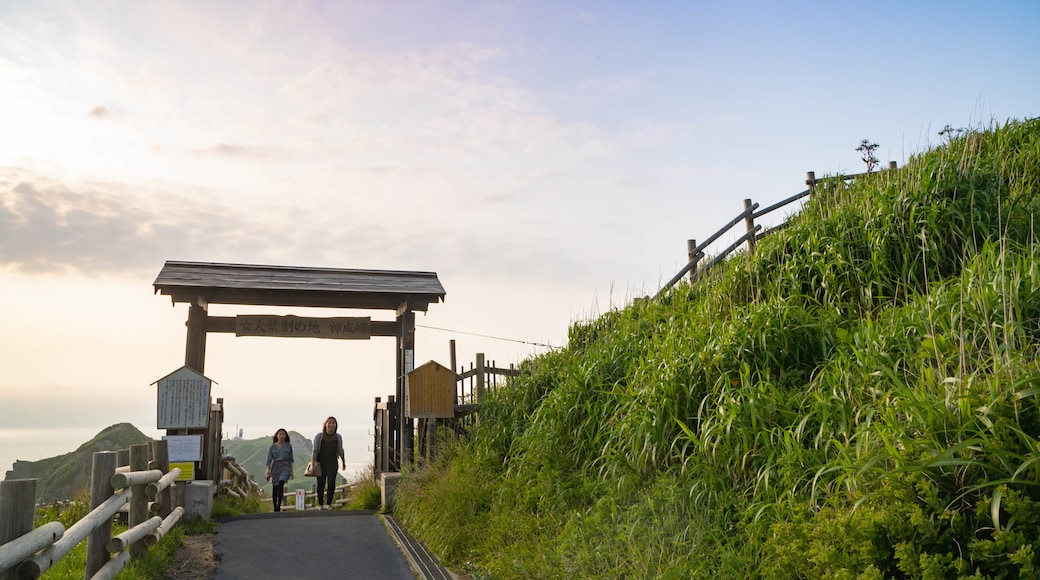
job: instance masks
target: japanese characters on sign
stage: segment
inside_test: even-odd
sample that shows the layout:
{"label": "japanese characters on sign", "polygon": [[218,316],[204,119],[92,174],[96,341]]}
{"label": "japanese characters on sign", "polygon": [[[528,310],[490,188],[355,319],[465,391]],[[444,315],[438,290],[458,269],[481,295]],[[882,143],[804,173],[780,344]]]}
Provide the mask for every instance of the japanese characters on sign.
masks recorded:
{"label": "japanese characters on sign", "polygon": [[292,316],[264,315],[237,315],[235,329],[236,336],[302,337],[338,339],[369,339],[371,335],[371,317],[346,317],[316,318]]}
{"label": "japanese characters on sign", "polygon": [[193,481],[195,478],[194,468],[195,470],[195,463],[191,462],[170,462],[170,469],[177,468],[181,470],[179,477],[177,477],[176,481]]}
{"label": "japanese characters on sign", "polygon": [[158,381],[157,404],[157,428],[164,429],[206,428],[208,424],[211,380],[186,367],[183,367],[177,371]]}

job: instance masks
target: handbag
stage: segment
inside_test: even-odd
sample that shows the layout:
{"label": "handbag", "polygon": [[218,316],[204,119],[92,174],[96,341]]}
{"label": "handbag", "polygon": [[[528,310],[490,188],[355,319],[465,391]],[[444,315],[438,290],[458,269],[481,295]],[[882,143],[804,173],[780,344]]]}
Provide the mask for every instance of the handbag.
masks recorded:
{"label": "handbag", "polygon": [[321,468],[320,464],[312,460],[305,469],[304,474],[307,477],[322,477]]}

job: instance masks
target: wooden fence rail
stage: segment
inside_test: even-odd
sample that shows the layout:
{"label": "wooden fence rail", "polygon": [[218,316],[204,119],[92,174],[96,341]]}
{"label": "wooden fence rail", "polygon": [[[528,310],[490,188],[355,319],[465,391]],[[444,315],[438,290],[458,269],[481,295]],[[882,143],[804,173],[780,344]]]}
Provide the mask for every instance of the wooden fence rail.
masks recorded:
{"label": "wooden fence rail", "polygon": [[[746,243],[750,252],[754,251],[755,243],[763,237],[786,226],[787,221],[762,232],[762,225],[755,225],[755,220],[812,194],[817,184],[833,180],[849,181],[871,175],[871,172],[835,176],[816,179],[815,172],[811,171],[806,174],[807,189],[760,210],[758,204],[749,199],[744,200],[745,209],[699,245],[693,238],[687,242],[687,262],[677,274],[662,286],[654,298],[659,298],[688,273],[691,284],[741,246]],[[705,249],[742,221],[746,224],[746,233],[716,255],[707,264],[700,266],[699,261],[705,257]],[[897,163],[891,160],[888,165],[889,170],[897,169]]]}
{"label": "wooden fence rail", "polygon": [[[336,485],[333,492],[333,504],[339,506],[345,505],[349,500],[349,495],[355,484],[350,482]],[[316,484],[311,484],[311,491],[305,491],[304,496],[304,509],[317,509],[317,497]],[[291,492],[287,490],[285,493],[285,502],[282,506],[282,510],[295,510],[295,491]],[[270,502],[274,499],[270,496],[266,496],[260,501]]]}
{"label": "wooden fence rail", "polygon": [[224,455],[222,459],[222,471],[224,478],[219,483],[220,490],[232,497],[238,498],[247,497],[262,497],[263,489],[252,474],[238,464],[234,456]]}
{"label": "wooden fence rail", "polygon": [[[168,469],[166,441],[153,441],[149,444],[131,446],[125,455],[119,452],[98,452],[93,454],[90,488],[90,512],[67,529],[59,522],[49,522],[34,530],[32,526],[35,513],[36,479],[13,480],[0,483],[0,580],[37,579],[83,541],[88,541],[84,578],[113,578],[131,558],[136,559],[145,555],[149,547],[154,545],[184,516],[184,508],[172,505],[171,485],[181,473],[179,469]],[[113,518],[128,506],[128,530],[112,537]],[[128,469],[119,469],[120,457],[128,458]]]}

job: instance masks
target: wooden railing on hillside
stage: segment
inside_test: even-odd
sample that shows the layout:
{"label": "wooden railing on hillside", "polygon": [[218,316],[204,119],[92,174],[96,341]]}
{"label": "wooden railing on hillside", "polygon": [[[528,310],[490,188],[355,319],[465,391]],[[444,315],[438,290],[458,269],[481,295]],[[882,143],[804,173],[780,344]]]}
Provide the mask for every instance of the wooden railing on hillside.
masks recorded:
{"label": "wooden railing on hillside", "polygon": [[[465,435],[477,420],[476,414],[486,395],[508,385],[521,372],[512,364],[507,368],[498,367],[493,360],[488,363],[484,353],[476,353],[474,362],[457,367],[454,339],[450,343],[450,363],[456,378],[454,417],[441,419],[419,419],[415,431],[417,444],[415,451],[417,458],[430,458],[435,451],[438,427],[443,427],[458,435]],[[396,439],[399,435],[398,422],[400,404],[391,394],[384,403],[380,397],[375,397],[374,419],[373,464],[373,476],[378,480],[382,473],[400,471],[400,463],[394,452],[398,448]]]}
{"label": "wooden railing on hillside", "polygon": [[[744,210],[716,232],[699,244],[694,238],[687,241],[687,263],[674,277],[664,284],[655,297],[659,297],[689,273],[689,281],[692,285],[704,274],[740,247],[746,243],[748,252],[754,252],[755,243],[763,237],[786,226],[787,221],[763,231],[761,225],[755,224],[755,220],[812,194],[817,184],[832,180],[848,181],[868,176],[870,172],[821,178],[817,179],[814,171],[809,171],[806,180],[807,189],[762,209],[750,199],[744,199]],[[741,222],[745,223],[745,233],[730,245],[719,252],[708,263],[701,265],[700,260],[705,257],[705,250],[734,227]],[[891,160],[888,165],[889,170],[897,169],[897,163]]]}
{"label": "wooden railing on hillside", "polygon": [[[351,491],[354,487],[354,483],[346,482],[335,486],[333,492],[333,498],[332,505],[342,506],[349,502],[349,496]],[[317,496],[316,483],[312,483],[309,490],[298,490],[303,492],[303,510],[318,508],[317,501]],[[295,495],[297,493],[286,490],[284,498],[284,502],[281,507],[282,510],[296,510]],[[274,499],[270,496],[265,496],[262,501],[269,503]]]}
{"label": "wooden railing on hillside", "polygon": [[253,475],[237,463],[235,457],[228,455],[223,455],[221,464],[223,477],[219,483],[219,490],[232,497],[240,498],[247,497],[263,497],[264,491]]}
{"label": "wooden railing on hillside", "polygon": [[[85,578],[113,578],[129,560],[143,557],[184,515],[184,507],[176,506],[171,485],[180,475],[180,468],[169,469],[167,441],[152,441],[151,443],[131,446],[125,453],[99,452],[93,454],[90,488],[90,512],[66,530],[60,522],[48,522],[33,530],[37,479],[25,479],[0,482],[0,580],[20,578],[38,578],[83,541],[87,540]],[[124,509],[127,513],[128,530],[112,537],[113,519]],[[127,465],[119,466],[121,455],[128,458]]]}

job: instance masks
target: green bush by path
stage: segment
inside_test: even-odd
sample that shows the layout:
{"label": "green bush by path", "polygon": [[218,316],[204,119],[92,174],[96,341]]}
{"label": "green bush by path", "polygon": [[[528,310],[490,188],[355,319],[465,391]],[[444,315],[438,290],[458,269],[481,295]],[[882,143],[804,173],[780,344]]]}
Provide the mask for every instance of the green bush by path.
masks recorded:
{"label": "green bush by path", "polygon": [[1040,118],[964,133],[911,159],[905,167],[852,182],[826,181],[785,229],[761,239],[754,254],[737,254],[691,286],[680,285],[658,300],[645,300],[571,327],[567,348],[522,362],[525,374],[486,403],[473,436],[424,469],[405,474],[396,512],[441,558],[479,578],[1034,578],[1040,561],[1040,407],[1040,254],[1036,238],[1040,209]]}

